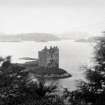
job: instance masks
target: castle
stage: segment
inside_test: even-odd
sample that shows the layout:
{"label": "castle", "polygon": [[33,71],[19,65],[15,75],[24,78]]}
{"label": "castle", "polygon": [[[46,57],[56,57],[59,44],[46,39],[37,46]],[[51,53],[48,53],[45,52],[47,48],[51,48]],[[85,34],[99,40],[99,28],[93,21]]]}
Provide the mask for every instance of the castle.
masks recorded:
{"label": "castle", "polygon": [[50,47],[49,49],[46,47],[40,51],[39,52],[38,54],[39,58],[39,66],[42,67],[49,67],[50,68],[55,67],[59,68],[59,48],[57,47]]}

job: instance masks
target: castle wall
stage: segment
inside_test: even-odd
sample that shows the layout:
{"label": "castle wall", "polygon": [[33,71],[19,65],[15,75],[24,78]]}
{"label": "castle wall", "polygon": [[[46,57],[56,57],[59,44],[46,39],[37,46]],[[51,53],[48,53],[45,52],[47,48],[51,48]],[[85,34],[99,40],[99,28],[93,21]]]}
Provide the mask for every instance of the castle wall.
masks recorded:
{"label": "castle wall", "polygon": [[47,66],[47,58],[46,60],[47,54],[44,52],[39,52],[39,66]]}
{"label": "castle wall", "polygon": [[39,66],[46,67],[59,67],[59,49],[57,47],[53,47],[52,49],[52,47],[49,49],[47,49],[46,47],[41,51],[39,51]]}

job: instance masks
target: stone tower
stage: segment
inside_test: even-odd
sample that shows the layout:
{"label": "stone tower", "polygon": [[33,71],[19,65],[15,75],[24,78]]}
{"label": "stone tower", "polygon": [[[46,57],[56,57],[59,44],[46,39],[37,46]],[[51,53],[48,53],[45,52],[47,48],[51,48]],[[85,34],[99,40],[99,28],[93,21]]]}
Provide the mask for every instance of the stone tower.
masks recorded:
{"label": "stone tower", "polygon": [[59,48],[57,47],[50,47],[49,50],[46,46],[45,48],[40,51],[39,50],[38,56],[39,54],[39,66],[44,67],[49,67],[50,68],[55,67],[59,68]]}

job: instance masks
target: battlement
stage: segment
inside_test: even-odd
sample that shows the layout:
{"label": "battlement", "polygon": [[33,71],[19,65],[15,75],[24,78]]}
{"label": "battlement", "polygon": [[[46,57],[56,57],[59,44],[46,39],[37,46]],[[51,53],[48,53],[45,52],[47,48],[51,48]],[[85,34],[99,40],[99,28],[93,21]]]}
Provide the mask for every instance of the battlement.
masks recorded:
{"label": "battlement", "polygon": [[39,50],[38,56],[39,54],[39,66],[44,67],[59,67],[59,48],[57,46],[53,47],[52,46],[49,48],[48,49],[45,45],[45,48],[40,51]]}

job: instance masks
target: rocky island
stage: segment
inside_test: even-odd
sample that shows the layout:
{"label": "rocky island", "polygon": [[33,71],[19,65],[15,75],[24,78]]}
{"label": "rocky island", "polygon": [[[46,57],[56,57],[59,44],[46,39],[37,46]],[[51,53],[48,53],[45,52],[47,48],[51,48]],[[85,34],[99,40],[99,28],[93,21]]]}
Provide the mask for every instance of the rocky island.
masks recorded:
{"label": "rocky island", "polygon": [[38,52],[38,57],[39,55],[38,59],[33,61],[27,62],[21,65],[23,66],[27,69],[24,70],[29,71],[29,74],[37,78],[42,78],[42,77],[46,79],[60,79],[67,78],[71,77],[71,74],[67,73],[64,69],[59,68],[59,48],[57,47],[50,47],[49,50],[46,46],[45,48]]}

